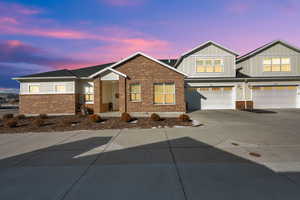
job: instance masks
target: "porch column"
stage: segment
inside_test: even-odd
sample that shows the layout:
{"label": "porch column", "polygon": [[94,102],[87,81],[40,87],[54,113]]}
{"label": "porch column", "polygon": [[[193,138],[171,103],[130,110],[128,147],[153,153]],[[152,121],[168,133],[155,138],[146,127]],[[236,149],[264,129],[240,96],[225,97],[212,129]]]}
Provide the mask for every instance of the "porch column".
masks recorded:
{"label": "porch column", "polygon": [[98,77],[94,79],[94,113],[99,113],[101,112],[102,102],[102,82],[100,78],[101,77]]}
{"label": "porch column", "polygon": [[127,112],[127,105],[126,107],[127,103],[126,103],[127,101],[127,96],[126,87],[127,89],[126,82],[126,78],[120,76],[119,79],[119,110],[121,113],[126,112]]}

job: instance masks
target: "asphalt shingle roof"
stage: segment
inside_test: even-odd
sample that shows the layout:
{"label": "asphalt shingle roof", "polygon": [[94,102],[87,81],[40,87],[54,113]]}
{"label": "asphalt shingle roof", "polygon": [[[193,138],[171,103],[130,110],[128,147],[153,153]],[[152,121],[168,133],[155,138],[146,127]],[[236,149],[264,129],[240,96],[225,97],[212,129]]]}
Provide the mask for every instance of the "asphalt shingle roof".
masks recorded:
{"label": "asphalt shingle roof", "polygon": [[[81,77],[88,77],[93,74],[114,64],[116,63],[105,63],[107,64],[98,65],[89,67],[81,68],[73,70],[68,70],[66,69],[53,71],[35,74],[33,74],[20,77],[22,78],[28,78],[32,77],[36,78],[47,77],[70,77],[74,76]],[[177,60],[175,59],[161,59],[160,61],[173,67],[174,67],[175,64]]]}
{"label": "asphalt shingle roof", "polygon": [[70,70],[64,69],[63,70],[59,70],[46,72],[34,74],[23,76],[22,77],[22,78],[33,77],[37,78],[42,77],[70,77],[75,76]]}

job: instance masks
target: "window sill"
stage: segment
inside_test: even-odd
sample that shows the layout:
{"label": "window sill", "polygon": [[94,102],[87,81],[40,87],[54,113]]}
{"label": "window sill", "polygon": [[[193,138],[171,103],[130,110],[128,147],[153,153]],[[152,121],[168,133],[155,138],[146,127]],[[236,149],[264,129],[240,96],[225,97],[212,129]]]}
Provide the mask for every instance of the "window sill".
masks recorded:
{"label": "window sill", "polygon": [[137,103],[141,103],[143,101],[130,101],[128,102]]}
{"label": "window sill", "polygon": [[85,104],[94,104],[94,102],[85,102]]}

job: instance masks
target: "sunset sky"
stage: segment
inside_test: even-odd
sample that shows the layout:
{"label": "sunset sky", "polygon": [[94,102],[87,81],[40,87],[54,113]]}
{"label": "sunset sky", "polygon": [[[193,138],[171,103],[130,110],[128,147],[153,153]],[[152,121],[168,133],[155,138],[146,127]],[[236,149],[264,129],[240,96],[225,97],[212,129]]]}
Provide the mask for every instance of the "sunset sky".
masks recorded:
{"label": "sunset sky", "polygon": [[28,74],[65,68],[77,68],[119,60],[137,51],[141,51],[156,58],[177,58],[184,52],[208,40],[213,40],[237,52],[241,55],[275,39],[282,39],[300,47],[300,0],[183,0],[70,0],[0,0],[0,91],[7,91],[18,86],[16,81],[11,80],[12,77]]}

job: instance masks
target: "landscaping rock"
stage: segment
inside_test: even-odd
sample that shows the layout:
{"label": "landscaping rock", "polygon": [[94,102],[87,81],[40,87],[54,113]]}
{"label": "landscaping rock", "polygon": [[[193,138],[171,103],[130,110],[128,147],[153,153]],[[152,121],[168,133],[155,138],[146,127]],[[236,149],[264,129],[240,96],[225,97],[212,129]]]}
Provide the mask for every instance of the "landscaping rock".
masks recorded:
{"label": "landscaping rock", "polygon": [[201,123],[200,122],[196,120],[192,120],[192,127],[197,127],[201,125]]}

